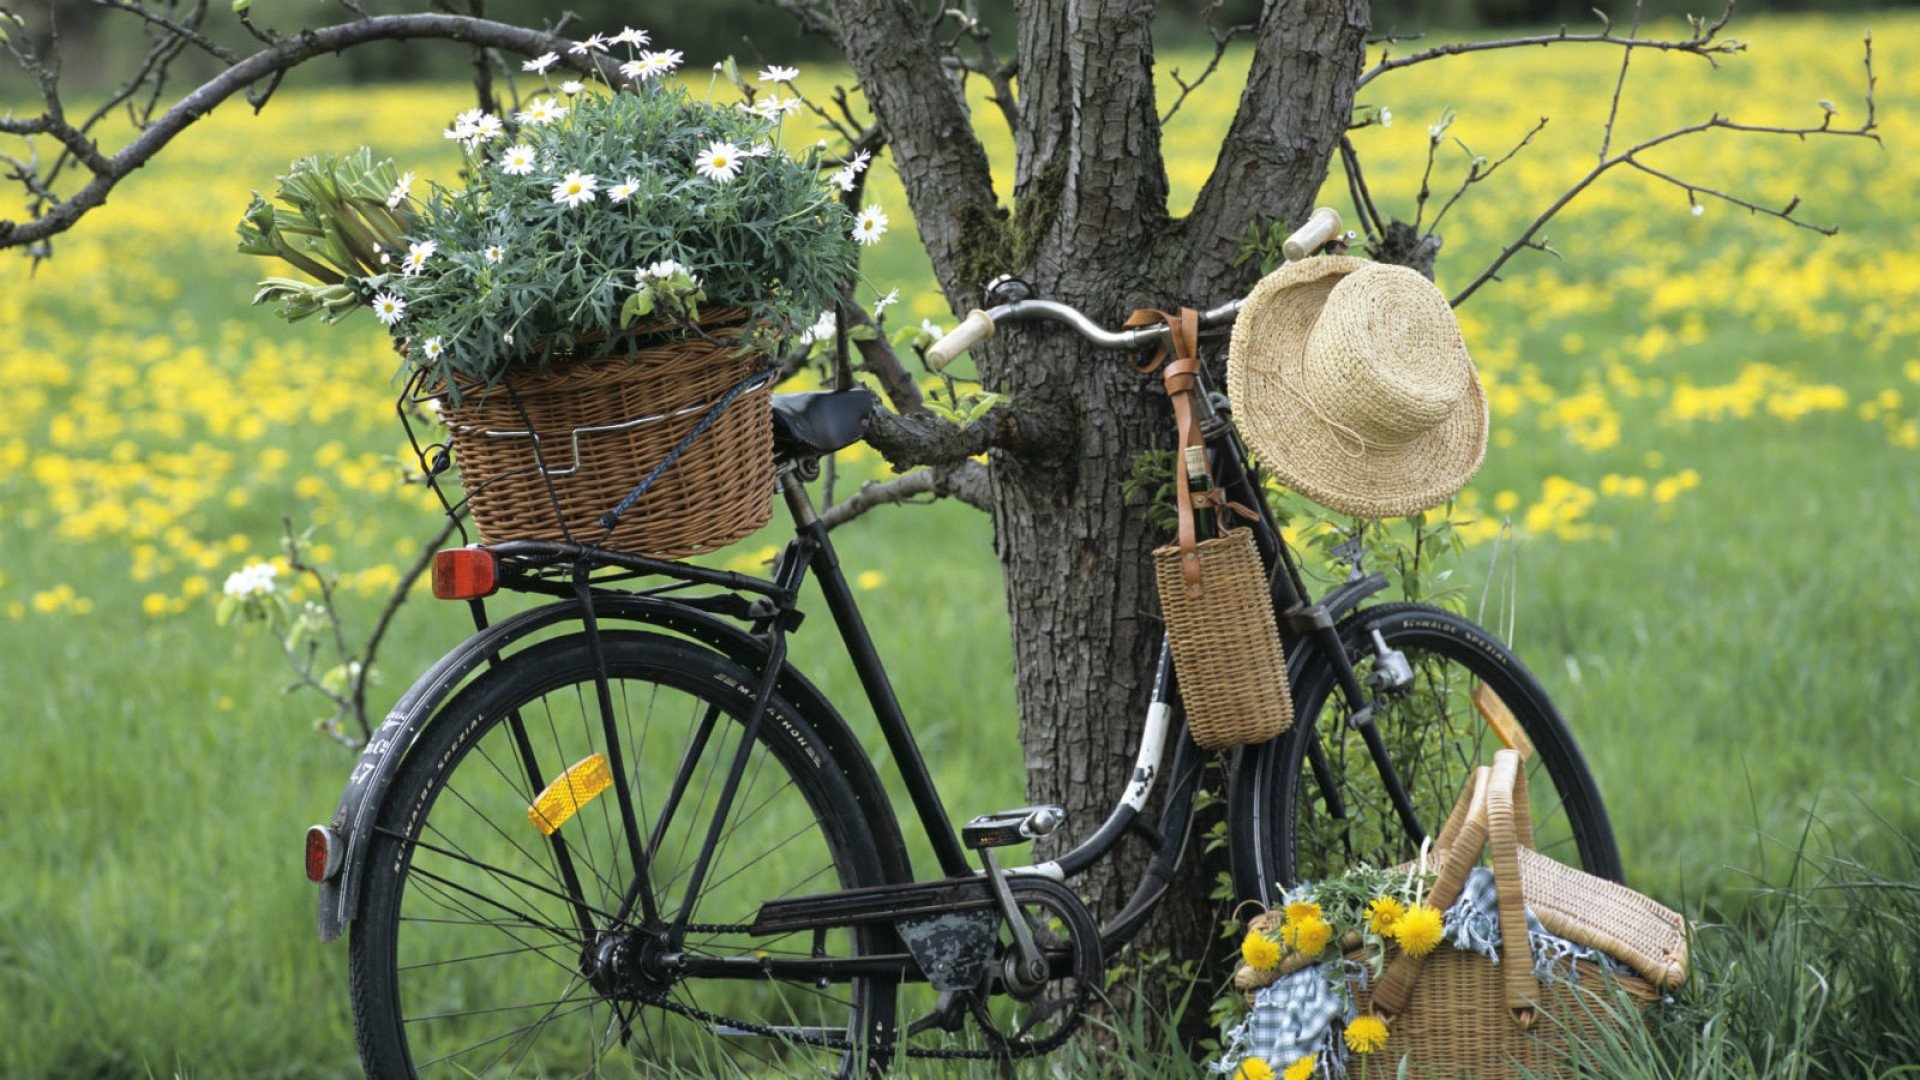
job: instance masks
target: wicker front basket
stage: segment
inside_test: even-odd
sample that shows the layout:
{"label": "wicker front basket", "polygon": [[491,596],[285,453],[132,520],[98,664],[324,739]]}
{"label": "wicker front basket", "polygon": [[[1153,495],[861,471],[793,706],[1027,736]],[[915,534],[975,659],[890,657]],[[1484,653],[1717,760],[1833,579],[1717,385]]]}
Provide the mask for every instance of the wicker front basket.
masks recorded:
{"label": "wicker front basket", "polygon": [[627,552],[674,558],[716,549],[751,534],[769,521],[774,482],[770,396],[764,386],[741,393],[607,533],[600,521],[698,424],[713,403],[766,367],[765,357],[725,342],[697,340],[666,343],[623,356],[560,362],[542,374],[513,375],[491,389],[466,391],[459,403],[442,403],[463,485],[482,540],[569,539]]}
{"label": "wicker front basket", "polygon": [[1272,609],[1266,576],[1250,530],[1242,528],[1197,544],[1201,581],[1201,592],[1196,597],[1184,578],[1180,545],[1169,544],[1153,551],[1157,584],[1183,705],[1194,742],[1206,750],[1266,742],[1287,729],[1293,719],[1286,664]]}

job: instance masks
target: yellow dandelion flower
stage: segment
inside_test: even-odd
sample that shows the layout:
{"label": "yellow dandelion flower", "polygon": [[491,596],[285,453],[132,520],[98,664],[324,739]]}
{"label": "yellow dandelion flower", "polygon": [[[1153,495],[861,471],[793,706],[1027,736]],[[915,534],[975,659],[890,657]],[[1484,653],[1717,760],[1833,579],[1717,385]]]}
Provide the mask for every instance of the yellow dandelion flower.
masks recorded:
{"label": "yellow dandelion flower", "polygon": [[1318,917],[1310,917],[1301,921],[1295,928],[1295,947],[1302,953],[1308,956],[1316,956],[1326,948],[1332,937],[1332,929],[1330,925]]}
{"label": "yellow dandelion flower", "polygon": [[1369,929],[1376,933],[1384,935],[1391,933],[1394,925],[1407,910],[1405,905],[1394,897],[1380,897],[1371,902],[1366,911]]}
{"label": "yellow dandelion flower", "polygon": [[1285,1069],[1282,1080],[1307,1080],[1313,1073],[1317,1065],[1317,1055],[1310,1054],[1297,1060]]}
{"label": "yellow dandelion flower", "polygon": [[1249,966],[1260,971],[1270,970],[1279,962],[1281,947],[1269,937],[1256,931],[1247,933],[1241,947],[1242,957]]}
{"label": "yellow dandelion flower", "polygon": [[1388,1036],[1387,1026],[1379,1017],[1369,1014],[1360,1016],[1347,1026],[1344,1033],[1344,1039],[1349,1049],[1362,1054],[1372,1053],[1385,1044]]}
{"label": "yellow dandelion flower", "polygon": [[1406,953],[1413,956],[1424,956],[1433,950],[1442,939],[1442,926],[1441,913],[1436,909],[1425,905],[1417,904],[1407,910],[1394,924],[1392,935]]}
{"label": "yellow dandelion flower", "polygon": [[1285,909],[1285,924],[1290,925],[1295,925],[1307,919],[1317,919],[1321,917],[1321,908],[1317,903],[1303,902],[1295,902],[1287,905]]}
{"label": "yellow dandelion flower", "polygon": [[1274,1076],[1273,1070],[1264,1060],[1250,1057],[1242,1060],[1234,1075],[1234,1080],[1273,1080]]}

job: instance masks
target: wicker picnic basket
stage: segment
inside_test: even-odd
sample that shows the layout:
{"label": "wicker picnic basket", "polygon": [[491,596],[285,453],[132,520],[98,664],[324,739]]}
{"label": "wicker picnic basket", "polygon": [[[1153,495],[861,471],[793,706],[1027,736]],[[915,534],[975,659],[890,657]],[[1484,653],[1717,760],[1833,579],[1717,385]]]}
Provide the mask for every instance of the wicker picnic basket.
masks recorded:
{"label": "wicker picnic basket", "polygon": [[[1179,522],[1177,540],[1153,551],[1159,596],[1182,701],[1192,738],[1203,749],[1218,749],[1264,742],[1285,731],[1293,719],[1286,664],[1274,617],[1266,573],[1249,528],[1232,529],[1215,538],[1197,541],[1186,450],[1202,446],[1191,401],[1197,369],[1197,313],[1185,308],[1176,317],[1159,312],[1137,312],[1127,325],[1162,319],[1170,329],[1174,357],[1163,369],[1162,380],[1174,408],[1177,425],[1175,488]],[[1213,489],[1210,507],[1223,526],[1230,506]]]}
{"label": "wicker picnic basket", "polygon": [[[466,389],[459,402],[445,401],[441,407],[472,514],[483,540],[568,539],[632,553],[674,558],[718,548],[753,533],[770,519],[774,479],[769,383],[752,381],[769,366],[764,356],[725,338],[704,337],[653,344],[624,355],[559,362],[542,372],[510,375],[494,387]],[[735,396],[608,531],[603,521],[731,392]],[[702,327],[709,332],[742,323],[744,311],[707,313]]]}
{"label": "wicker picnic basket", "polygon": [[[1445,911],[1458,897],[1483,848],[1490,852],[1501,937],[1499,963],[1444,942],[1423,958],[1397,952],[1372,984],[1350,983],[1359,1015],[1371,1013],[1387,1021],[1388,1039],[1375,1054],[1395,1069],[1404,1057],[1411,1063],[1409,1075],[1447,1078],[1504,1075],[1523,1064],[1534,1076],[1571,1076],[1569,1047],[1576,1040],[1593,1046],[1602,1026],[1622,1022],[1614,991],[1641,1009],[1684,981],[1688,963],[1683,917],[1630,889],[1558,863],[1533,850],[1525,774],[1517,752],[1502,749],[1491,768],[1480,767],[1435,841],[1439,871],[1425,903]],[[1599,950],[1630,967],[1631,974],[1606,974],[1590,961],[1574,982],[1562,962],[1543,980],[1537,977],[1528,945],[1527,910],[1553,934]],[[1242,967],[1235,984],[1246,992],[1287,970],[1285,963],[1278,972],[1260,973]]]}

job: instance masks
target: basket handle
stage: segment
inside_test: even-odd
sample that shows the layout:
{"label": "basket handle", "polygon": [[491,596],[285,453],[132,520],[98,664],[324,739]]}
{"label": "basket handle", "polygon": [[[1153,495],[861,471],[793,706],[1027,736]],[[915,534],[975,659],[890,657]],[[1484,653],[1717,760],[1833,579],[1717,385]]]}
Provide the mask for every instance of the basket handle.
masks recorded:
{"label": "basket handle", "polygon": [[1531,845],[1530,813],[1524,772],[1517,752],[1504,749],[1495,753],[1487,802],[1490,857],[1494,877],[1502,939],[1502,963],[1507,1005],[1519,1027],[1530,1030],[1537,1016],[1532,1003],[1540,998],[1541,990],[1533,973],[1517,848]]}
{"label": "basket handle", "polygon": [[[1199,314],[1194,309],[1182,307],[1176,315],[1153,309],[1134,310],[1124,325],[1129,328],[1163,322],[1169,330],[1169,346],[1164,346],[1141,371],[1147,373],[1159,369],[1175,415],[1177,430],[1174,485],[1178,517],[1178,543],[1183,574],[1189,595],[1198,599],[1204,592],[1185,451],[1190,447],[1205,446],[1195,419],[1192,397],[1200,364],[1197,353]],[[1170,346],[1174,358],[1160,368]]]}
{"label": "basket handle", "polygon": [[[1487,805],[1492,770],[1482,765],[1477,768],[1442,831],[1441,838],[1448,840],[1435,881],[1426,898],[1426,905],[1443,911],[1456,900],[1487,841],[1488,827]],[[1386,965],[1373,989],[1371,1003],[1373,1012],[1389,1019],[1405,1010],[1426,958],[1401,951]]]}

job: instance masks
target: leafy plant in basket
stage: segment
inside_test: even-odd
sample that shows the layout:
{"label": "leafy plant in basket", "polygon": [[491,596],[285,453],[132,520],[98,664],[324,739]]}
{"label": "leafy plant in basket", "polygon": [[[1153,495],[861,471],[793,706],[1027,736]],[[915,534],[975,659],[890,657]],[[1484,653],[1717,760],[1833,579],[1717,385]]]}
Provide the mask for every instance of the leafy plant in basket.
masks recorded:
{"label": "leafy plant in basket", "polygon": [[[257,197],[241,227],[243,252],[278,255],[320,278],[317,284],[270,278],[255,301],[278,300],[290,321],[321,312],[331,321],[368,305],[395,338],[413,385],[439,398],[474,516],[485,539],[562,538],[675,556],[722,545],[757,529],[770,515],[771,455],[764,358],[777,344],[816,324],[855,273],[858,226],[820,171],[856,167],[789,153],[778,146],[780,112],[700,101],[668,76],[681,58],[674,50],[645,51],[646,34],[630,29],[609,42],[597,35],[583,44],[609,78],[551,85],[509,117],[463,112],[445,134],[466,150],[465,187],[424,184],[363,152],[342,160],[306,159],[281,181],[279,210]],[[698,427],[704,431],[617,523],[607,514]],[[315,257],[315,236],[361,240],[340,259]],[[524,65],[544,77],[558,58],[550,53]],[[619,65],[597,53],[621,44],[631,58]]]}

